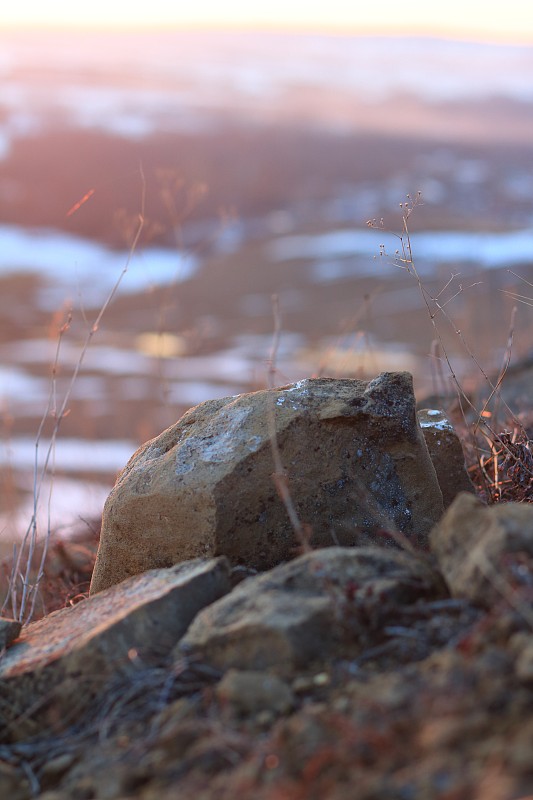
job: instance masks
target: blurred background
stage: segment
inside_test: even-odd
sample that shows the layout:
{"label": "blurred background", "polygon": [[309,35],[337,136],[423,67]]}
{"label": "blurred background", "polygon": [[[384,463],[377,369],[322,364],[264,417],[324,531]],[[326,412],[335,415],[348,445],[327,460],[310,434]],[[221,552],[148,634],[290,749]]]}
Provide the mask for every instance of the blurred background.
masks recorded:
{"label": "blurred background", "polygon": [[[499,369],[506,347],[515,293],[527,301],[518,305],[513,360],[526,356],[530,350],[533,268],[533,15],[527,2],[447,2],[445,20],[440,4],[383,2],[358,10],[359,3],[255,3],[197,1],[184,11],[154,1],[122,18],[121,3],[64,4],[27,2],[0,10],[0,536],[9,541],[31,516],[34,463],[44,458],[59,415],[62,419],[48,474],[54,473],[53,503],[48,504],[50,481],[42,486],[44,510],[54,528],[98,514],[116,474],[139,444],[174,422],[191,404],[266,386],[274,325],[273,296],[277,297],[281,335],[275,366],[278,385],[312,375],[371,377],[383,370],[407,369],[413,373],[418,396],[445,390],[451,379],[441,346],[448,348],[457,375],[469,387],[480,374],[462,339],[487,372]],[[415,277],[402,261],[402,216],[408,203],[413,259],[426,291],[443,307],[432,325]],[[95,329],[95,321],[115,286],[113,298]]]}

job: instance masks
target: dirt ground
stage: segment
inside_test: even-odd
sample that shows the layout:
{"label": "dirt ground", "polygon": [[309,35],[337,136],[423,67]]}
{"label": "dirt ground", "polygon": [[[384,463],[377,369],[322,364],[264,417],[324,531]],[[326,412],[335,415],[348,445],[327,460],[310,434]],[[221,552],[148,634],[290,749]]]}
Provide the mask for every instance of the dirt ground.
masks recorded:
{"label": "dirt ground", "polygon": [[[438,604],[418,602],[390,640],[362,651],[356,659],[336,658],[319,661],[278,682],[269,697],[223,690],[222,676],[207,665],[185,659],[145,669],[110,686],[94,707],[65,729],[61,720],[36,739],[0,744],[0,760],[17,789],[9,797],[49,800],[171,799],[178,796],[211,799],[238,797],[271,800],[357,799],[524,800],[533,794],[533,670],[519,655],[533,636],[519,609],[500,604],[485,613],[463,602],[442,600]],[[519,600],[531,604],[531,585]],[[290,695],[290,702],[278,703],[281,689]]]}

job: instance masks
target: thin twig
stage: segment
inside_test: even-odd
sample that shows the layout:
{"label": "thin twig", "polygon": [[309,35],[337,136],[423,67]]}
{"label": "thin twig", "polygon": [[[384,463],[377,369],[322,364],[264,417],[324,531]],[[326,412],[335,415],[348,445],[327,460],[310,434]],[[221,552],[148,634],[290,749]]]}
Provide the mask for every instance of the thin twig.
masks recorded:
{"label": "thin twig", "polygon": [[[97,315],[87,334],[59,409],[56,408],[56,373],[62,339],[70,325],[71,314],[60,330],[52,374],[52,382],[48,405],[40,423],[36,438],[35,447],[33,488],[33,510],[31,519],[13,565],[8,591],[12,606],[13,618],[25,623],[30,621],[34,612],[38,589],[43,575],[44,565],[51,535],[49,515],[46,536],[35,581],[30,581],[32,571],[38,532],[37,515],[42,485],[47,474],[54,475],[53,460],[55,446],[61,423],[68,413],[68,406],[74,386],[80,373],[86,354],[106,312],[114,298],[129,268],[145,223],[145,206],[146,184],[142,163],[139,167],[142,185],[141,200],[141,210],[138,216],[137,227],[124,266]],[[53,408],[55,421],[41,468],[39,468],[39,449],[46,419]],[[17,590],[19,580],[22,588],[19,602]],[[52,483],[50,488],[49,505],[51,501]],[[7,597],[3,606],[7,605]]]}

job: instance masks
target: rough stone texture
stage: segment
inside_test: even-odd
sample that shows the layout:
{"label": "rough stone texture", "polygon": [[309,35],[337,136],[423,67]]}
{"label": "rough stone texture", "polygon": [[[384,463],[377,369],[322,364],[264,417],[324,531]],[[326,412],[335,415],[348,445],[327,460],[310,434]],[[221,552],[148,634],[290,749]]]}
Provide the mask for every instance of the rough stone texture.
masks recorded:
{"label": "rough stone texture", "polygon": [[419,546],[426,547],[429,530],[442,514],[442,496],[423,436],[417,422],[411,375],[407,373],[383,373],[372,381],[309,379],[290,386],[206,402],[190,410],[179,422],[139,449],[127,464],[105,504],[100,546],[91,587],[92,594],[146,569],[164,566],[199,556],[225,555],[233,562],[264,570],[292,557],[297,544],[288,516],[274,486],[271,435],[273,426],[284,468],[288,474],[291,497],[302,521],[312,528],[312,546],[365,544],[381,538],[377,533],[395,526]]}
{"label": "rough stone texture", "polygon": [[[151,625],[134,623],[140,609],[130,600],[133,592],[145,593],[150,574],[127,581],[77,606],[101,610],[102,614],[84,618],[88,636],[104,634],[111,640],[102,652],[106,673],[115,677],[100,688],[81,664],[70,704],[74,720],[52,681],[43,681],[30,712],[0,725],[0,798],[15,800],[174,800],[178,798],[297,798],[346,800],[356,793],[358,800],[385,798],[530,798],[532,782],[533,722],[531,715],[533,682],[532,627],[522,610],[530,608],[533,582],[533,560],[518,552],[514,565],[523,584],[509,605],[498,598],[488,611],[449,596],[426,555],[374,547],[322,549],[248,580],[198,614],[207,649],[222,665],[234,658],[247,662],[263,648],[265,655],[248,667],[221,672],[202,660],[202,650],[176,647],[160,662],[150,663],[154,648],[158,659],[161,643],[189,593],[211,592],[212,584],[190,580],[179,603],[155,600]],[[26,643],[40,648],[45,631],[52,645],[58,632],[76,648],[80,638],[80,613],[52,614],[41,635]],[[115,609],[129,605],[133,619],[107,630],[109,597]],[[188,564],[165,571],[169,584],[179,572],[202,576],[202,565]],[[0,713],[12,704],[8,681],[0,684]],[[260,635],[241,626],[247,613]],[[303,605],[310,625],[305,627],[296,611]],[[215,635],[220,621],[228,647]],[[143,635],[143,645],[130,636],[132,628]],[[279,675],[276,657],[288,653]],[[3,657],[10,658],[20,645],[19,641]]]}
{"label": "rough stone texture", "polygon": [[0,652],[1,652],[11,646],[14,641],[18,638],[21,630],[21,623],[13,620],[0,617]]}
{"label": "rough stone texture", "polygon": [[273,715],[285,714],[294,705],[294,696],[288,684],[275,675],[262,672],[230,669],[226,673],[218,685],[216,691],[217,698],[222,705],[230,708],[235,714],[244,716],[268,712]]}
{"label": "rough stone texture", "polygon": [[391,622],[395,609],[420,597],[438,597],[443,589],[442,583],[424,561],[409,554],[377,547],[346,548],[332,547],[307,554],[238,585],[231,593],[200,613],[176,648],[177,658],[182,654],[196,655],[219,669],[235,668],[248,670],[272,668],[280,674],[290,673],[295,667],[309,666],[313,661],[326,659],[347,633],[348,649],[352,655],[373,640],[379,641],[387,622]]}
{"label": "rough stone texture", "polygon": [[418,421],[422,430],[431,459],[436,472],[443,499],[444,508],[448,507],[459,493],[463,491],[475,494],[475,489],[466,471],[464,454],[459,438],[443,411],[432,409],[423,409],[417,412]]}
{"label": "rough stone texture", "polygon": [[[26,736],[48,724],[52,726],[77,718],[111,678],[130,673],[140,666],[155,663],[169,653],[200,609],[219,598],[231,589],[229,563],[223,558],[206,561],[200,559],[163,570],[154,570],[133,578],[73,607],[57,611],[25,628],[19,639],[6,653],[0,662],[0,678],[2,701],[0,707],[0,720],[8,726],[16,721],[13,731],[18,736]],[[53,716],[46,714],[52,704]]]}
{"label": "rough stone texture", "polygon": [[430,546],[437,558],[439,566],[453,596],[468,599],[482,606],[488,606],[509,596],[515,588],[520,588],[523,573],[525,580],[531,581],[530,565],[533,554],[533,505],[524,503],[501,503],[488,507],[477,498],[464,492],[456,498],[430,536]]}

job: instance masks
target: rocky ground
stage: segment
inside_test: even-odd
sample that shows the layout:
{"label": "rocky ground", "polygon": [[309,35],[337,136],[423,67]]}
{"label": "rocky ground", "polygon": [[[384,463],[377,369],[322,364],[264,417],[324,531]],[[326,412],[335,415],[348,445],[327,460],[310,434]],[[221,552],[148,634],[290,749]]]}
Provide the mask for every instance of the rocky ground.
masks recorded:
{"label": "rocky ground", "polygon": [[[498,464],[506,500],[529,498],[528,445],[509,442],[508,452],[499,458],[479,453],[478,466],[470,471],[488,506],[468,492],[457,496],[429,536],[429,548],[414,550],[405,539],[400,546],[331,547],[313,550],[259,574],[217,556],[149,572],[87,597],[98,531],[51,549],[43,589],[46,614],[26,629],[0,660],[0,796],[16,800],[169,800],[177,797],[214,798],[253,797],[262,800],[353,799],[525,800],[533,795],[533,509],[529,503],[494,503],[498,489],[488,478]],[[9,623],[2,642],[8,646]]]}
{"label": "rocky ground", "polygon": [[[373,600],[370,582],[363,598],[349,581],[328,590],[336,614],[333,642],[314,618],[313,643],[299,658],[301,642],[291,629],[285,631],[295,657],[282,669],[249,669],[249,647],[244,647],[244,668],[214,664],[213,651],[207,659],[186,648],[149,665],[131,653],[134,669],[115,677],[93,703],[86,704],[90,691],[80,679],[69,716],[50,705],[33,736],[24,732],[24,718],[5,728],[2,735],[0,785],[1,795],[15,800],[36,797],[48,800],[91,798],[259,797],[264,798],[492,798],[499,800],[529,797],[533,788],[533,640],[530,617],[533,582],[531,564],[519,563],[512,605],[501,597],[485,607],[462,598],[450,596],[437,573],[431,581],[402,587],[404,603],[391,603],[382,595]],[[234,652],[226,663],[240,663]],[[264,633],[275,653],[272,636]],[[29,709],[37,720],[39,708]]]}

